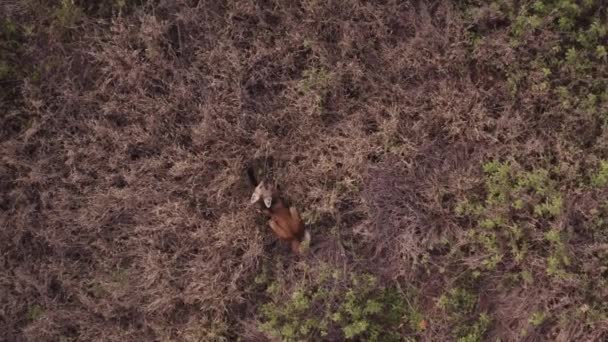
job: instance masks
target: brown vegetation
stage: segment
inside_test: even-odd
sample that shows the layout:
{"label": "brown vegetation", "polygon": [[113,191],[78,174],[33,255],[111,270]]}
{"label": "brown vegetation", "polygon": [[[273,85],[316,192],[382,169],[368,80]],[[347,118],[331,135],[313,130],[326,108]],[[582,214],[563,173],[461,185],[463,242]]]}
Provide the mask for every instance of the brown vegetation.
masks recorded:
{"label": "brown vegetation", "polygon": [[[0,328],[6,341],[197,341],[293,339],[324,340],[525,340],[604,340],[608,338],[608,96],[606,9],[596,1],[545,1],[547,9],[526,1],[495,1],[491,5],[468,1],[261,1],[29,0],[2,2],[0,45],[0,302]],[[243,170],[253,158],[274,158],[267,170],[279,184],[289,184],[289,192],[314,238],[308,255],[297,259],[276,238],[255,210],[245,210],[252,192]]]}

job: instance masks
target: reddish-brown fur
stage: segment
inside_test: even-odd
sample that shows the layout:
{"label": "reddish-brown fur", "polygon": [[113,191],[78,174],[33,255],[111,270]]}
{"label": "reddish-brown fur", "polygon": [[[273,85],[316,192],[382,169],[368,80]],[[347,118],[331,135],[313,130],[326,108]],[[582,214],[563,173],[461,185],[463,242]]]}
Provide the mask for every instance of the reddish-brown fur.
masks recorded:
{"label": "reddish-brown fur", "polygon": [[281,198],[277,196],[273,196],[273,200],[271,208],[264,208],[263,212],[271,218],[267,222],[275,234],[282,240],[290,242],[291,249],[296,253],[300,254],[300,244],[305,238],[305,227],[296,208],[292,207],[287,207]]}

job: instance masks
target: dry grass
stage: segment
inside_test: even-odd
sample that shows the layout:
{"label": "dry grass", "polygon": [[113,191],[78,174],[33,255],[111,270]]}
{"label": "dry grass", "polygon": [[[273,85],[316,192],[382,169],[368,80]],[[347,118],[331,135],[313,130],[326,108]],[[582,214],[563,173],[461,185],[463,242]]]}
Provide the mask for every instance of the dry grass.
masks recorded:
{"label": "dry grass", "polygon": [[[296,289],[314,286],[326,267],[344,274],[374,274],[385,289],[415,288],[418,312],[429,324],[421,329],[404,322],[396,330],[406,339],[432,341],[456,339],[454,333],[484,312],[492,319],[480,340],[600,340],[608,337],[607,248],[607,188],[587,186],[601,159],[607,159],[606,102],[598,101],[594,111],[568,107],[552,92],[537,85],[544,77],[532,61],[559,39],[553,31],[539,29],[512,42],[513,19],[492,6],[448,2],[350,1],[161,1],[89,2],[30,2],[2,4],[7,21],[23,23],[14,34],[3,29],[3,40],[19,42],[0,56],[14,70],[0,78],[0,264],[0,327],[7,341],[235,340],[265,340],[273,338],[260,328],[260,307],[273,300],[290,298]],[[474,248],[469,232],[480,228],[476,217],[457,214],[455,208],[465,200],[484,199],[488,191],[482,165],[494,159],[511,162],[515,171],[549,169],[563,200],[563,210],[553,218],[510,212],[508,222],[536,228],[527,236],[530,252],[522,264],[509,255],[509,241],[498,241],[504,258],[493,270],[480,267],[487,251]],[[298,260],[279,242],[247,203],[251,191],[243,171],[248,162],[258,158],[273,161],[267,168],[299,207],[313,235],[310,255]],[[574,277],[555,278],[547,274],[547,259],[554,246],[542,237],[553,227],[568,235],[564,249],[572,261],[566,271]],[[466,288],[476,296],[472,311],[462,311],[458,319],[437,304],[440,297],[454,287]],[[551,84],[574,84],[572,71],[563,69]],[[352,284],[337,278],[326,287],[343,294]],[[331,326],[325,339],[344,340],[340,326]],[[607,79],[605,63],[597,65],[596,78]],[[525,270],[534,281],[511,280]],[[534,312],[546,313],[547,318],[530,324]],[[486,210],[503,214],[502,207]],[[270,284],[279,290],[269,296]],[[308,314],[326,309],[314,306]],[[321,339],[319,330],[308,337]],[[262,272],[270,278],[259,283]]]}

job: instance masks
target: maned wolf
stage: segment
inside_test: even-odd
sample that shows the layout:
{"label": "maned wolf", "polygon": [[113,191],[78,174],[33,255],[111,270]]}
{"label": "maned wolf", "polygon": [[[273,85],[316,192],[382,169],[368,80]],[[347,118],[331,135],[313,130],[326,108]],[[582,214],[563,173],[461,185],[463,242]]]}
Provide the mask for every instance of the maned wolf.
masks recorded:
{"label": "maned wolf", "polygon": [[274,186],[263,181],[258,181],[253,167],[249,167],[247,171],[249,179],[255,189],[250,200],[251,204],[260,203],[262,212],[269,217],[268,224],[277,236],[282,240],[290,242],[292,251],[298,254],[302,254],[301,247],[301,243],[309,244],[311,237],[309,232],[306,228],[295,207],[288,207]]}

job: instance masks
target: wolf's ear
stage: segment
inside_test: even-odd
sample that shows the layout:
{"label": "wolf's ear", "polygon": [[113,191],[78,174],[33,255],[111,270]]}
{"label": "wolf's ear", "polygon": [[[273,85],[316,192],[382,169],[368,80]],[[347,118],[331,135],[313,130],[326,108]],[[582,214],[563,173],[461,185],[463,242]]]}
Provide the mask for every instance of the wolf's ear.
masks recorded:
{"label": "wolf's ear", "polygon": [[260,189],[256,189],[252,195],[250,201],[251,204],[255,203],[259,201],[261,196],[261,191],[258,190]]}
{"label": "wolf's ear", "polygon": [[264,181],[260,181],[260,182],[256,187],[252,195],[251,200],[250,200],[252,204],[258,202],[263,195],[264,194],[265,186]]}
{"label": "wolf's ear", "polygon": [[[267,196],[263,198],[264,203],[267,208],[270,208],[272,203],[272,198],[271,196]],[[259,200],[259,197],[258,198]]]}

